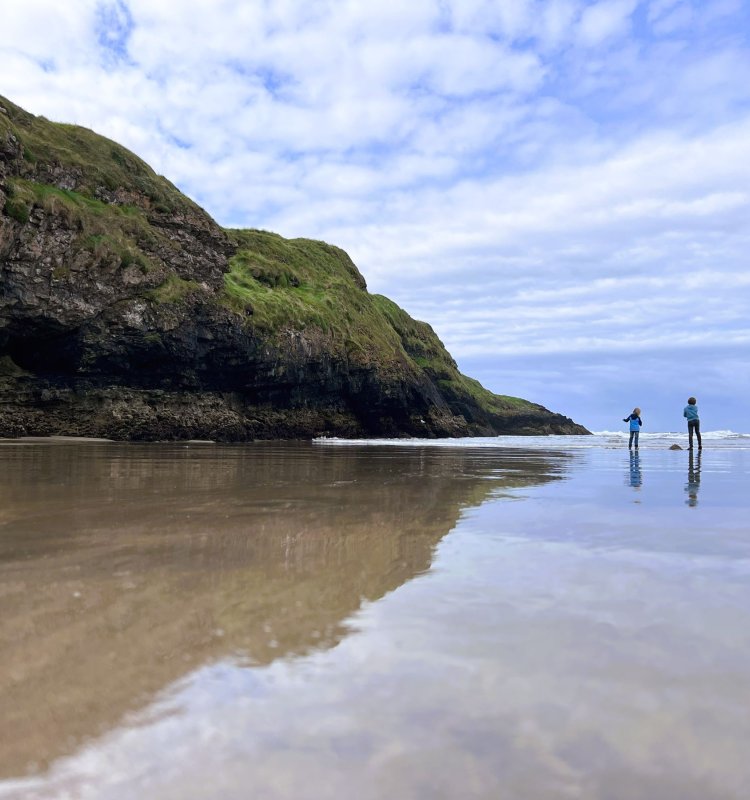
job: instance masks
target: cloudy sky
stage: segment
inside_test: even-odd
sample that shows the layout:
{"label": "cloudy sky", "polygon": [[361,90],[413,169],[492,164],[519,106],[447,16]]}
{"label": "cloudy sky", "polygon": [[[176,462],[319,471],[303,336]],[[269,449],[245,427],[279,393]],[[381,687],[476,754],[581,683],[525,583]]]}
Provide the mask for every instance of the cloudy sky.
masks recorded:
{"label": "cloudy sky", "polygon": [[750,0],[223,0],[0,0],[0,92],[30,111],[95,129],[134,150],[227,226],[255,227],[333,242],[349,251],[373,291],[388,295],[415,317],[429,321],[463,369],[496,392],[524,396],[570,416],[594,430],[622,429],[621,417],[639,404],[647,431],[683,429],[682,408],[689,393],[697,395],[705,429],[750,429]]}

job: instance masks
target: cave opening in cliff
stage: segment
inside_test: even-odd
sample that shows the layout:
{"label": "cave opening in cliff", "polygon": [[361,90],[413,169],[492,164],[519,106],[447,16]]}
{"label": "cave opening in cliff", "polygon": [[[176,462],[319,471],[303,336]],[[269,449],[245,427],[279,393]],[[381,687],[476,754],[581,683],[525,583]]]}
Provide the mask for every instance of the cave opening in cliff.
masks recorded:
{"label": "cave opening in cliff", "polygon": [[9,356],[18,367],[25,371],[39,375],[68,375],[77,372],[80,364],[81,350],[78,332],[67,329],[52,321],[45,321],[33,326],[33,329],[9,335],[4,347],[4,354]]}

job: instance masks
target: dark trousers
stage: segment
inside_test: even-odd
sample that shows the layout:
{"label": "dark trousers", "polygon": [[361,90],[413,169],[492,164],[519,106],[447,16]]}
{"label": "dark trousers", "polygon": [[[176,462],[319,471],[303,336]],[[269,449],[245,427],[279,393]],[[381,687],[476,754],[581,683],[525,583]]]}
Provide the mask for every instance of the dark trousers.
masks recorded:
{"label": "dark trousers", "polygon": [[700,430],[700,421],[696,419],[694,420],[688,420],[689,446],[691,450],[693,447],[693,433],[695,432],[699,449],[702,449],[702,446]]}
{"label": "dark trousers", "polygon": [[639,430],[631,430],[629,440],[629,450],[633,445],[634,440],[636,449],[638,448],[639,434]]}

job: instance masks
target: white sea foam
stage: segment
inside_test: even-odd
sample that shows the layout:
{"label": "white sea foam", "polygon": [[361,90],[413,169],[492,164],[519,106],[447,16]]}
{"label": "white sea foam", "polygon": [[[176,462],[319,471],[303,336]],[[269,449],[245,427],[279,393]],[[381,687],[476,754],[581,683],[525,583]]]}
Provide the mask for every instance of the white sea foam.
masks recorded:
{"label": "white sea foam", "polygon": [[[739,433],[729,430],[718,430],[701,432],[702,438],[718,440],[743,438],[750,439],[750,433]],[[687,432],[640,432],[640,439],[662,438],[688,438]],[[594,433],[595,436],[606,437],[615,437],[628,439],[629,435],[629,431],[599,431]]]}
{"label": "white sea foam", "polygon": [[[618,431],[598,431],[589,436],[565,436],[559,435],[531,436],[470,437],[451,439],[419,439],[415,438],[349,439],[320,437],[314,440],[314,444],[330,446],[386,446],[409,447],[472,448],[496,448],[541,450],[560,449],[597,449],[618,448],[626,444],[629,436],[628,432]],[[714,448],[750,449],[750,433],[739,433],[727,430],[702,432],[702,438]],[[640,449],[662,449],[677,444],[686,449],[688,442],[688,432],[640,433]]]}

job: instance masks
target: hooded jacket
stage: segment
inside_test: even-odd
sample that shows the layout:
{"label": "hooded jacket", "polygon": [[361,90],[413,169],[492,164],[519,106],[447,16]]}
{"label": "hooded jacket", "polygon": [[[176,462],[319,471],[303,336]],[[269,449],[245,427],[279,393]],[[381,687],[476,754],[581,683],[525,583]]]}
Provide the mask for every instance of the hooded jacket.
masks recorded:
{"label": "hooded jacket", "polygon": [[629,427],[630,431],[638,431],[642,425],[642,421],[639,415],[631,413],[629,416],[623,419],[624,422],[629,422]]}
{"label": "hooded jacket", "polygon": [[687,404],[682,415],[687,418],[688,421],[699,420],[698,409],[697,405],[691,404]]}

